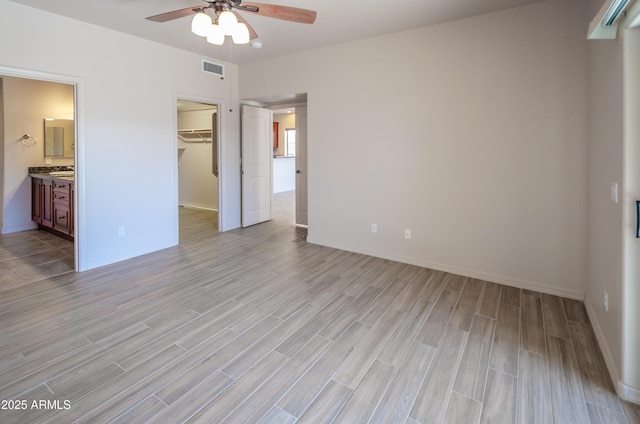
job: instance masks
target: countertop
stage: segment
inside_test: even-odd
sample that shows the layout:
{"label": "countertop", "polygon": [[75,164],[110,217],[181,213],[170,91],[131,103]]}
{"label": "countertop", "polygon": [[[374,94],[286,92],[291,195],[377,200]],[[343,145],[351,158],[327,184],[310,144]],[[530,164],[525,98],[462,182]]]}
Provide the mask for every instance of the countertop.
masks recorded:
{"label": "countertop", "polygon": [[28,175],[29,177],[45,179],[53,180],[55,179],[69,181],[73,182],[75,179],[74,175],[70,176],[64,175],[65,176],[57,175],[51,175],[50,172],[61,172],[59,171],[67,172],[73,170],[68,167],[70,166],[62,165],[64,166],[50,166],[28,167]]}
{"label": "countertop", "polygon": [[73,182],[75,178],[74,176],[62,176],[52,175],[44,173],[31,173],[30,172],[29,177],[37,178],[54,180],[55,179],[60,180],[64,180]]}

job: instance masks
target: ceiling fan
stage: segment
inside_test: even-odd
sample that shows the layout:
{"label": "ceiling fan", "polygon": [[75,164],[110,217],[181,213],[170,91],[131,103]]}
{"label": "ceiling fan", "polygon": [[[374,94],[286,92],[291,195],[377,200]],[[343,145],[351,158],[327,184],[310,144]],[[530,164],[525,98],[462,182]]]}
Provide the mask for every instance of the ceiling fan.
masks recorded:
{"label": "ceiling fan", "polygon": [[[226,35],[231,35],[235,44],[244,44],[259,37],[257,33],[243,17],[233,9],[259,15],[298,23],[311,24],[315,22],[317,12],[312,10],[285,6],[260,3],[245,3],[241,0],[203,0],[206,5],[202,6],[194,6],[147,17],[146,19],[155,22],[165,22],[195,14],[192,23],[192,30],[195,34],[207,37],[208,42],[222,46]],[[216,13],[214,18],[206,12],[209,11]]]}

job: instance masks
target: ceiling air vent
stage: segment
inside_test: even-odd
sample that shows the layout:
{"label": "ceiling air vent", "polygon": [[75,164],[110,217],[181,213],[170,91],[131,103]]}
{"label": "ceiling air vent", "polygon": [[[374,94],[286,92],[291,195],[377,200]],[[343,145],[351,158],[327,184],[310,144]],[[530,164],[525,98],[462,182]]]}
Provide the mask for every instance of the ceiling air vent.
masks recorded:
{"label": "ceiling air vent", "polygon": [[217,75],[221,77],[224,77],[224,65],[209,61],[203,59],[202,62],[202,70],[203,72]]}

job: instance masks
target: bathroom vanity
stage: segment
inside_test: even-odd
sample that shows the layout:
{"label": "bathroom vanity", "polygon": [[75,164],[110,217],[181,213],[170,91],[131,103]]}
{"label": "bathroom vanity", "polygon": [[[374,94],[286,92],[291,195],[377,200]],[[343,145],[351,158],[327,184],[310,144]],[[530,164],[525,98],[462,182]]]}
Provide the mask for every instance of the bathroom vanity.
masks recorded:
{"label": "bathroom vanity", "polygon": [[31,168],[29,173],[32,183],[32,220],[37,223],[39,228],[53,233],[71,241],[74,240],[74,206],[73,202],[74,196],[74,180],[73,171],[59,171],[54,170],[47,172],[40,169],[33,170]]}

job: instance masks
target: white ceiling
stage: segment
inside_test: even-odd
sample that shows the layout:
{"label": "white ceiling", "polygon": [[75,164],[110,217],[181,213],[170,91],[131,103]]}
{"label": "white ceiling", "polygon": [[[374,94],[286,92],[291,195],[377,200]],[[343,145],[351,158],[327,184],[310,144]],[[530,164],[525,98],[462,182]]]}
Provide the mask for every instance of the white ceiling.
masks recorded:
{"label": "white ceiling", "polygon": [[402,1],[376,0],[359,1],[339,0],[264,0],[260,2],[316,10],[318,14],[314,25],[300,24],[244,13],[245,18],[254,28],[263,44],[263,49],[255,49],[247,45],[230,45],[229,40],[222,47],[208,44],[205,39],[193,34],[190,29],[190,16],[165,23],[148,22],[145,17],[183,8],[208,4],[200,0],[10,0],[21,4],[133,35],[231,63],[241,64],[314,48],[382,35],[539,2],[545,0],[406,0]]}

